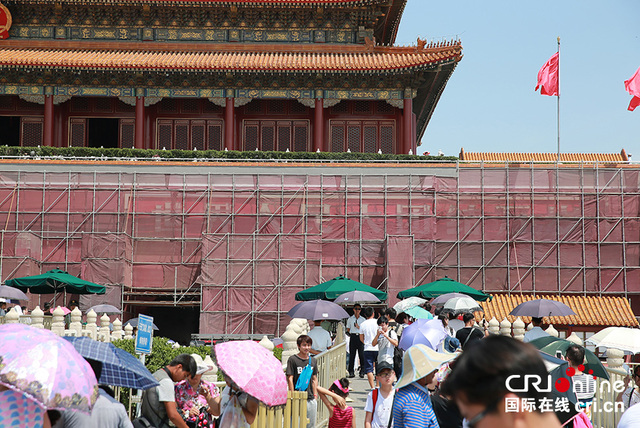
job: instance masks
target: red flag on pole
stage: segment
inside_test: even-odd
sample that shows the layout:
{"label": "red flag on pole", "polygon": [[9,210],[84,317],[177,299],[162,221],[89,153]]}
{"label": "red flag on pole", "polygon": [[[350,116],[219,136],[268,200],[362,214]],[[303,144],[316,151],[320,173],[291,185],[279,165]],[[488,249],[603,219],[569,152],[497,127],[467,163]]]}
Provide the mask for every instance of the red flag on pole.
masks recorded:
{"label": "red flag on pole", "polygon": [[629,94],[633,95],[633,96],[628,107],[628,111],[633,111],[636,107],[640,105],[640,68],[639,68],[632,77],[624,82],[625,88]]}
{"label": "red flag on pole", "polygon": [[549,96],[558,95],[559,89],[558,73],[559,65],[559,52],[556,52],[543,66],[538,73],[536,90],[540,89],[540,94]]}

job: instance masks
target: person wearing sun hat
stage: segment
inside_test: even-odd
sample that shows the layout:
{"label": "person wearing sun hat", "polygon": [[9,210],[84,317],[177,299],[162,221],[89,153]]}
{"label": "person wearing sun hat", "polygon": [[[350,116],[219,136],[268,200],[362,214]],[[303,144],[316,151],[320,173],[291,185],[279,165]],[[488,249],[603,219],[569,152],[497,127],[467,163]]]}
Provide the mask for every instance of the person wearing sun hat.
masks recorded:
{"label": "person wearing sun hat", "polygon": [[207,427],[212,424],[211,408],[210,400],[214,399],[220,395],[219,389],[214,385],[202,379],[202,376],[213,369],[213,366],[205,364],[202,357],[197,354],[190,354],[196,363],[197,369],[196,373],[179,382],[175,386],[176,404],[182,415],[185,421],[189,427]]}
{"label": "person wearing sun hat", "polygon": [[435,415],[427,387],[441,365],[454,359],[458,354],[449,354],[439,353],[422,344],[416,344],[405,351],[403,358],[403,372],[396,386],[397,390],[395,394],[392,415],[393,424],[394,428],[440,428]]}

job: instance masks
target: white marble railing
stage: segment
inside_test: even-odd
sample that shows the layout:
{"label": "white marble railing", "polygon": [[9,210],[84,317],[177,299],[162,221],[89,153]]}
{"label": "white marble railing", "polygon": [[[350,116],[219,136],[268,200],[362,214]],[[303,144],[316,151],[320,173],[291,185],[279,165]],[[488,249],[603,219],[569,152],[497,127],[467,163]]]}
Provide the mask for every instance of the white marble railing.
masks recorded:
{"label": "white marble railing", "polygon": [[10,310],[4,317],[0,317],[0,323],[21,323],[28,324],[36,328],[43,328],[48,329],[60,336],[87,336],[95,340],[106,342],[114,340],[126,338],[133,339],[133,327],[128,325],[123,328],[120,319],[116,319],[111,323],[110,319],[105,313],[100,319],[98,325],[97,314],[91,309],[86,315],[86,323],[82,323],[82,313],[77,307],[72,311],[67,324],[63,310],[59,307],[54,310],[52,315],[45,315],[38,305],[29,315],[22,315],[14,310]]}

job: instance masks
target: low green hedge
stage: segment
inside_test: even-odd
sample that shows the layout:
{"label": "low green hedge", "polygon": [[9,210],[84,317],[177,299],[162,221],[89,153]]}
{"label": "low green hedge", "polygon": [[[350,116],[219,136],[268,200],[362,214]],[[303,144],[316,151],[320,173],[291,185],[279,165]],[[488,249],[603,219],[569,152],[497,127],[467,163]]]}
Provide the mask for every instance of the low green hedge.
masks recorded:
{"label": "low green hedge", "polygon": [[301,152],[261,151],[222,151],[208,150],[204,151],[186,150],[159,150],[112,148],[64,147],[51,147],[47,146],[33,147],[18,147],[0,146],[0,157],[26,157],[30,158],[39,157],[86,158],[118,158],[125,159],[130,158],[145,159],[160,158],[166,160],[198,159],[200,160],[215,159],[277,160],[322,160],[389,161],[398,160],[405,161],[455,161],[459,159],[454,156],[431,156],[364,153]]}

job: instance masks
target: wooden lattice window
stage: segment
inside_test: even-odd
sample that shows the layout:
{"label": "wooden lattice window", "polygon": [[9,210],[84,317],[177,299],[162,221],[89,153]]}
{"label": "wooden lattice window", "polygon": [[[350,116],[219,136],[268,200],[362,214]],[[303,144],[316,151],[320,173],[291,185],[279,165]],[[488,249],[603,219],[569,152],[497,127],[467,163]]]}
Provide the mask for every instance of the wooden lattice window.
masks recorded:
{"label": "wooden lattice window", "polygon": [[348,149],[352,152],[359,152],[374,153],[380,150],[384,153],[394,153],[395,141],[395,120],[376,120],[358,121],[352,120],[348,121],[330,120],[330,147],[332,152],[343,152]]}
{"label": "wooden lattice window", "polygon": [[214,120],[158,119],[157,124],[157,134],[156,139],[158,148],[189,150],[205,150],[209,149],[218,150],[222,150],[223,130],[222,120]]}
{"label": "wooden lattice window", "polygon": [[181,111],[184,113],[198,113],[200,109],[200,100],[198,99],[183,99],[185,100],[181,100],[182,106]]}
{"label": "wooden lattice window", "polygon": [[21,146],[34,147],[43,144],[43,118],[38,118],[23,117],[21,120]]}
{"label": "wooden lattice window", "polygon": [[393,114],[394,112],[394,107],[385,101],[378,101],[376,105],[376,110],[378,114]]}
{"label": "wooden lattice window", "polygon": [[208,136],[207,134],[208,148],[210,150],[223,150],[223,127],[221,121],[208,121],[207,126]]}
{"label": "wooden lattice window", "polygon": [[158,120],[157,133],[157,149],[172,149],[173,121],[171,120]]}
{"label": "wooden lattice window", "polygon": [[135,119],[120,119],[119,133],[120,147],[125,148],[133,148],[135,144]]}
{"label": "wooden lattice window", "polygon": [[89,98],[83,97],[73,97],[71,100],[71,104],[70,108],[72,112],[81,112],[85,113],[89,111],[90,111]]}
{"label": "wooden lattice window", "polygon": [[199,150],[205,150],[206,146],[206,122],[203,120],[199,120],[197,121],[192,121],[191,126],[191,148]]}
{"label": "wooden lattice window", "polygon": [[369,101],[362,100],[358,100],[354,102],[354,113],[359,114],[370,114],[371,112],[371,102]]}
{"label": "wooden lattice window", "polygon": [[273,150],[280,151],[292,150],[299,151],[308,151],[309,143],[309,121],[275,121],[245,120],[243,123],[243,146],[245,151],[256,150],[269,151]]}
{"label": "wooden lattice window", "polygon": [[284,114],[286,113],[285,108],[285,100],[277,99],[273,99],[275,100],[270,100],[266,102],[267,106],[267,114]]}
{"label": "wooden lattice window", "polygon": [[69,146],[76,147],[84,147],[86,143],[87,135],[87,130],[86,119],[82,118],[71,118],[69,128]]}
{"label": "wooden lattice window", "polygon": [[13,110],[14,108],[13,96],[0,96],[0,110]]}
{"label": "wooden lattice window", "polygon": [[94,108],[96,112],[112,112],[113,110],[113,99],[111,98],[103,97],[99,97],[94,99]]}
{"label": "wooden lattice window", "polygon": [[189,150],[189,120],[176,120],[174,123],[174,141],[173,148],[180,150]]}

